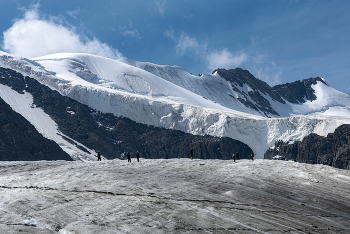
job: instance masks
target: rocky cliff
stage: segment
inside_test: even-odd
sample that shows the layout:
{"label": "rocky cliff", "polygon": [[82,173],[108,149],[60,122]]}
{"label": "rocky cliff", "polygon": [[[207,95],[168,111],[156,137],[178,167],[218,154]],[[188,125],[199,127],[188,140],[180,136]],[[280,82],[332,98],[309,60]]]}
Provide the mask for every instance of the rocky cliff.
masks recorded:
{"label": "rocky cliff", "polygon": [[[239,68],[233,69],[218,69],[213,71],[213,73],[217,72],[220,76],[230,82],[233,90],[240,94],[239,101],[246,106],[258,111],[268,117],[272,114],[278,116],[279,116],[278,111],[273,108],[267,97],[269,97],[273,100],[283,104],[286,104],[285,100],[291,103],[297,104],[298,103],[304,103],[307,101],[312,101],[316,100],[315,91],[311,86],[314,85],[319,81],[327,85],[324,80],[318,77],[295,81],[295,82],[278,85],[271,87],[267,83],[256,78],[247,70]],[[245,86],[245,85],[250,87],[249,92],[244,92],[239,88]]]}
{"label": "rocky cliff", "polygon": [[275,146],[266,151],[264,158],[267,159],[272,159],[293,160],[299,162],[306,163],[310,163],[314,162],[320,164],[327,164],[331,162],[333,166],[343,169],[349,169],[350,155],[350,125],[342,125],[336,129],[334,133],[330,133],[325,137],[320,136],[316,134],[311,134],[305,137],[302,141],[290,142],[285,142],[279,141],[275,142]]}
{"label": "rocky cliff", "polygon": [[[70,156],[61,149],[55,142],[44,137],[22,116],[14,111],[12,109],[9,105],[0,98],[0,161],[23,161],[46,160],[72,160]],[[0,77],[18,77],[19,74],[9,69],[5,70],[0,68]],[[20,84],[16,84],[16,78],[8,82],[13,84],[13,88],[22,92],[24,87]],[[5,79],[0,78],[0,85]]]}
{"label": "rocky cliff", "polygon": [[323,83],[327,85],[324,81],[324,80],[318,77],[314,78],[305,79],[301,81],[297,81],[290,83],[283,84],[272,87],[273,90],[277,92],[280,96],[289,102],[294,103],[303,103],[308,100],[312,101],[316,100],[316,97],[314,93],[315,91],[311,87],[311,86],[316,84],[317,82],[318,81]]}

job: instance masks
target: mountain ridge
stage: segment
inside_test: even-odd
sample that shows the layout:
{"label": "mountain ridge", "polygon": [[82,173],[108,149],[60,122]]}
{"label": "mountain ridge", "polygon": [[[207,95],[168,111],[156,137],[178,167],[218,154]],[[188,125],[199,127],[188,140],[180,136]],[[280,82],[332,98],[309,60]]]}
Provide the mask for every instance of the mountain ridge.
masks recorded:
{"label": "mountain ridge", "polygon": [[[117,117],[125,117],[137,123],[173,130],[177,130],[194,135],[208,135],[216,137],[227,137],[242,142],[250,147],[258,158],[262,158],[265,151],[278,140],[301,140],[312,132],[324,136],[332,132],[340,125],[350,123],[350,100],[349,96],[339,92],[317,79],[315,85],[312,81],[308,86],[317,98],[313,101],[307,100],[303,103],[294,104],[277,97],[277,93],[269,85],[258,85],[263,83],[251,75],[251,84],[234,82],[232,77],[221,78],[219,72],[209,75],[194,76],[183,69],[175,66],[159,65],[143,62],[105,59],[103,57],[85,54],[69,54],[65,53],[51,55],[29,60],[20,59],[6,55],[0,56],[0,63],[4,67],[8,67],[31,77],[62,94],[103,113],[110,113]],[[233,75],[245,77],[250,71],[236,69]],[[243,104],[240,99],[251,102],[255,109]],[[273,109],[280,115],[288,117],[278,118],[272,114]],[[227,72],[230,76],[230,70],[217,70],[223,73]],[[266,87],[259,91],[260,86]],[[235,93],[234,88],[240,90]]]}
{"label": "mountain ridge", "polygon": [[[238,151],[242,152],[242,158],[248,158],[249,153],[252,151],[248,146],[238,141],[225,137],[221,138],[209,136],[195,136],[178,131],[157,128],[134,122],[128,119],[98,112],[70,98],[61,95],[56,91],[52,90],[48,87],[41,84],[33,78],[25,77],[13,70],[0,67],[0,85],[6,85],[22,95],[30,93],[33,97],[32,109],[40,108],[54,120],[59,130],[58,134],[63,136],[64,141],[53,147],[49,147],[57,150],[58,146],[70,143],[75,144],[80,152],[76,153],[71,153],[72,157],[77,160],[76,154],[85,155],[84,160],[91,160],[95,158],[95,154],[99,151],[108,159],[114,159],[129,151],[133,156],[138,150],[142,158],[179,158],[188,157],[190,148],[193,148],[195,152],[195,158],[210,159],[230,159],[232,152]],[[6,155],[11,156],[16,150],[16,144],[1,144],[6,139],[7,133],[5,122],[0,136],[0,160],[9,159]],[[61,152],[67,157],[62,157],[49,152],[50,157],[41,157],[40,151],[34,152],[27,145],[22,151],[30,151],[33,157],[28,157],[26,153],[12,158],[18,160],[32,160],[37,153],[37,160],[42,159],[53,160],[64,159],[69,160],[68,153]],[[2,145],[15,147],[12,153],[2,150]],[[20,134],[11,136],[14,141],[20,142],[23,136]],[[6,119],[8,111],[2,112],[2,119]],[[17,113],[13,111],[8,114],[15,114],[21,116]],[[80,143],[76,144],[70,138]],[[34,131],[33,126],[31,126],[31,131]],[[25,122],[24,117],[23,120],[17,122]],[[3,101],[0,94],[0,101]],[[90,149],[95,149],[90,153]],[[173,142],[177,142],[176,146]],[[36,130],[35,132],[40,135]]]}

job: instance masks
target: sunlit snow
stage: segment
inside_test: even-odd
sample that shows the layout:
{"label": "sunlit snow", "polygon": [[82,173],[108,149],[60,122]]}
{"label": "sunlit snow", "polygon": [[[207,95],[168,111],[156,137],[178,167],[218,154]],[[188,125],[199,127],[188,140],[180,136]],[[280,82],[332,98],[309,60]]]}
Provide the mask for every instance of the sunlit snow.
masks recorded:
{"label": "sunlit snow", "polygon": [[[236,99],[240,95],[233,91],[231,85],[216,73],[209,75],[193,76],[180,67],[138,62],[124,59],[120,60],[113,60],[94,55],[82,54],[60,53],[33,59],[42,66],[13,57],[3,62],[6,66],[26,74],[32,77],[65,95],[104,113],[112,113],[116,116],[124,116],[139,123],[178,130],[197,135],[225,136],[241,141],[251,147],[258,158],[262,158],[266,150],[273,145],[276,140],[292,141],[299,140],[312,132],[324,136],[333,131],[342,124],[350,124],[350,100],[349,96],[319,82],[312,87],[317,97],[315,101],[302,104],[282,104],[261,93],[284,118],[266,118],[256,111],[245,106]],[[251,88],[247,85],[240,87],[243,91],[248,92]]]}

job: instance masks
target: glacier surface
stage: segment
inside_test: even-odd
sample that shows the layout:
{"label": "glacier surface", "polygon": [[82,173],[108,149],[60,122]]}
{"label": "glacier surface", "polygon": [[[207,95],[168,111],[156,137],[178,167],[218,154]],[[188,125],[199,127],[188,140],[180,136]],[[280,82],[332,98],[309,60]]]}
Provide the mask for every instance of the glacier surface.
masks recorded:
{"label": "glacier surface", "polygon": [[222,160],[159,159],[153,160],[141,158],[139,163],[132,157],[132,163],[122,160],[109,160],[98,162],[39,161],[35,162],[0,162],[0,233],[9,233],[110,233],[350,233],[350,171],[333,168],[325,165],[304,164],[290,161],[266,160],[241,160],[237,162]]}

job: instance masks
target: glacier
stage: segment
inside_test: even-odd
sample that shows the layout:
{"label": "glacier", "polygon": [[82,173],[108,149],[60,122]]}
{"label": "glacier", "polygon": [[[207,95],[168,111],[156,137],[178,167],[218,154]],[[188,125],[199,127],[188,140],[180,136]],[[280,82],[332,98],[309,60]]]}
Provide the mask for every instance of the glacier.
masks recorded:
{"label": "glacier", "polygon": [[[282,104],[265,94],[261,93],[282,117],[274,116],[268,118],[258,111],[244,105],[236,99],[243,96],[239,93],[234,91],[231,84],[217,73],[198,76],[194,76],[177,66],[157,65],[145,62],[138,62],[126,59],[114,60],[93,55],[77,53],[63,53],[28,59],[21,58],[1,52],[0,57],[0,66],[11,68],[33,78],[66,96],[71,98],[99,111],[129,118],[139,123],[177,130],[196,135],[209,135],[221,137],[229,137],[240,141],[252,148],[257,158],[262,158],[266,150],[273,145],[276,140],[290,141],[301,140],[310,133],[315,133],[324,136],[332,132],[340,125],[350,123],[350,99],[348,95],[342,93],[323,83],[319,82],[312,86],[318,99],[299,104],[290,103]],[[236,86],[243,92],[250,92],[249,84],[242,87]]]}
{"label": "glacier", "polygon": [[315,165],[289,161],[269,160],[241,160],[236,162],[224,160],[174,159],[140,159],[139,163],[132,157],[132,163],[122,160],[110,160],[82,162],[72,161],[0,162],[0,227],[1,233],[98,233],[345,233],[350,233],[350,171],[319,164]]}

